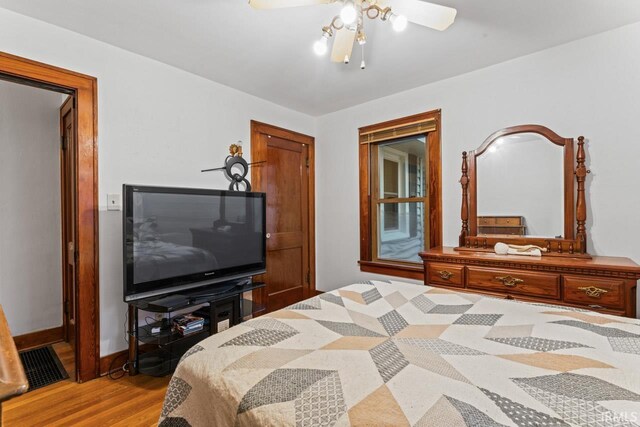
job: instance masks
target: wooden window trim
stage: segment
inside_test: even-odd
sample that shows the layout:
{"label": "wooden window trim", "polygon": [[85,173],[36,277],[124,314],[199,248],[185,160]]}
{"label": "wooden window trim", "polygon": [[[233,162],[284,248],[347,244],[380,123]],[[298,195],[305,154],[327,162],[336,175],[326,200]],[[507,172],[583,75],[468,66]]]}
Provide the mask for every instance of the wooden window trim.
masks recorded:
{"label": "wooden window trim", "polygon": [[[376,208],[372,202],[372,192],[376,187],[372,180],[372,172],[371,167],[372,153],[371,146],[381,142],[413,135],[426,135],[429,162],[428,175],[428,183],[429,237],[428,248],[441,247],[443,238],[442,219],[442,182],[441,159],[441,109],[431,111],[359,128],[359,145],[360,229],[360,258],[359,262],[361,271],[419,280],[423,279],[423,269],[421,265],[398,261],[376,260],[373,248],[373,222],[375,218],[372,209]],[[376,138],[376,132],[385,132],[382,137]],[[394,136],[394,129],[401,129],[400,133]]]}

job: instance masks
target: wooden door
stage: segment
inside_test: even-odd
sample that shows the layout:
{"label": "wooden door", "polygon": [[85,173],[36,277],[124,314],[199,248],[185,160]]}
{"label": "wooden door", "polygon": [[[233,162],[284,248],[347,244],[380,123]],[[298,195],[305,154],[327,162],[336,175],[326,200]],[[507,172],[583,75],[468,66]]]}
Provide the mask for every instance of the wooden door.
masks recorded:
{"label": "wooden door", "polygon": [[267,272],[263,279],[267,285],[260,298],[267,307],[267,311],[277,310],[315,295],[315,270],[313,194],[313,138],[290,131],[258,123],[252,121],[252,162],[265,162],[255,166],[252,172],[253,190],[267,193]]}
{"label": "wooden door", "polygon": [[61,149],[60,153],[61,165],[62,238],[63,280],[63,327],[65,340],[75,347],[76,303],[75,299],[77,282],[76,261],[77,243],[76,222],[76,184],[77,178],[76,155],[74,98],[69,96],[60,109],[61,141]]}

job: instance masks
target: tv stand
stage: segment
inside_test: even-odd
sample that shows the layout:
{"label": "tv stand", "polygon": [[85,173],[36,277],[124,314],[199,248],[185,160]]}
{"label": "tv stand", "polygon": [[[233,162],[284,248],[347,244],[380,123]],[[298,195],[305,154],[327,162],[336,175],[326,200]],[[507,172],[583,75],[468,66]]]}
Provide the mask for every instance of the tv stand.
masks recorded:
{"label": "tv stand", "polygon": [[[140,373],[156,376],[162,376],[172,373],[184,353],[195,344],[219,331],[240,323],[248,318],[264,311],[265,307],[254,304],[252,300],[243,297],[245,293],[264,287],[264,283],[244,279],[240,281],[225,283],[206,289],[200,289],[162,296],[158,296],[129,302],[128,313],[129,359],[129,375]],[[196,311],[207,319],[202,330],[183,336],[164,325],[171,324],[171,319],[177,315]],[[142,324],[140,324],[140,311],[163,314],[162,320],[145,316]],[[153,328],[160,328],[160,332],[152,333]]]}

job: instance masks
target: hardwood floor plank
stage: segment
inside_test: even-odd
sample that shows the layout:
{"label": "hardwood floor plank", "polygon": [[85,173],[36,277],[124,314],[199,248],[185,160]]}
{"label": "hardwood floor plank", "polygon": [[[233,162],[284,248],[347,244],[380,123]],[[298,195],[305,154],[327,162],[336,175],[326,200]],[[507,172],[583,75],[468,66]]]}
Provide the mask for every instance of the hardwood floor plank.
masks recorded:
{"label": "hardwood floor plank", "polygon": [[75,356],[73,347],[69,343],[65,342],[61,342],[53,344],[53,348],[68,374],[73,381],[75,378]]}
{"label": "hardwood floor plank", "polygon": [[104,426],[156,426],[161,410],[166,390],[170,377],[157,378],[143,375],[133,377],[125,376],[117,380],[112,380],[106,377],[80,384],[73,381],[73,375],[75,368],[75,357],[73,349],[68,343],[62,342],[53,345],[55,351],[71,378],[31,392],[3,404],[3,427],[70,426],[85,426],[89,427]]}
{"label": "hardwood floor plank", "polygon": [[164,396],[170,377],[157,378],[140,375],[133,377],[126,376],[116,381],[104,377],[81,384],[69,381],[64,381],[39,389],[7,402],[3,406],[3,417],[4,427],[21,427],[49,425],[72,426],[110,426],[114,425],[131,426],[147,426],[156,425],[159,417]]}
{"label": "hardwood floor plank", "polygon": [[141,427],[156,426],[160,414],[162,409],[162,402],[151,405],[146,409],[136,413],[132,416],[113,424],[113,427]]}

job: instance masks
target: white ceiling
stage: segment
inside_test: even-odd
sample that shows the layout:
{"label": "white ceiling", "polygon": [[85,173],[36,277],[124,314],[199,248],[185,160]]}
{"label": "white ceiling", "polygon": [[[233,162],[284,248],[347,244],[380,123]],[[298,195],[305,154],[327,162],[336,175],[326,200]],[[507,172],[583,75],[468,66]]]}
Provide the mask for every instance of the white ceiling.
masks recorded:
{"label": "white ceiling", "polygon": [[457,21],[446,31],[440,32],[410,24],[405,32],[396,34],[386,22],[366,20],[365,27],[369,41],[366,47],[367,70],[359,70],[360,54],[356,52],[350,65],[331,63],[328,57],[317,57],[312,50],[312,44],[321,35],[321,30],[339,10],[338,4],[263,11],[254,10],[243,0],[0,0],[0,6],[74,31],[177,67],[293,109],[316,116],[480,68],[631,23],[640,21],[640,0],[443,0],[436,3],[458,8]]}

